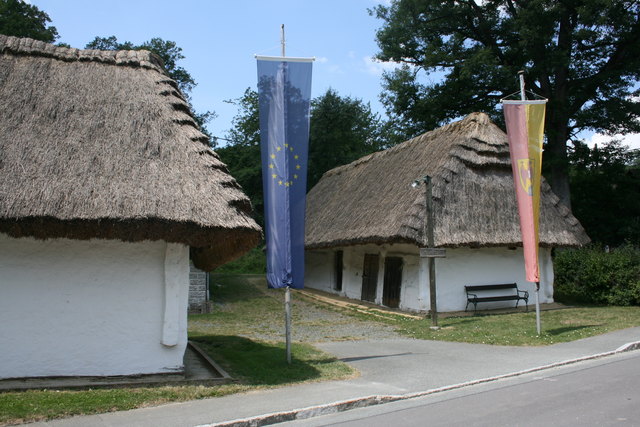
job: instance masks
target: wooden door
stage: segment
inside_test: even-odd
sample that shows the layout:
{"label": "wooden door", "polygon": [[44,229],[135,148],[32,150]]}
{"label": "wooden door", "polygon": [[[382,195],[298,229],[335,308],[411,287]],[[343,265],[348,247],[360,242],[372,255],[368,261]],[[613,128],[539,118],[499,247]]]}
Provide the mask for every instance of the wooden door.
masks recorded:
{"label": "wooden door", "polygon": [[386,257],[384,265],[383,299],[383,304],[388,307],[393,308],[399,308],[400,296],[402,280],[402,275],[403,259],[400,257]]}
{"label": "wooden door", "polygon": [[343,250],[339,250],[335,252],[334,259],[334,276],[335,280],[334,285],[334,290],[338,291],[342,291],[343,271],[344,264],[343,261]]}
{"label": "wooden door", "polygon": [[377,286],[377,282],[379,259],[379,255],[375,254],[365,254],[364,259],[362,282],[362,290],[361,299],[365,301],[375,302]]}

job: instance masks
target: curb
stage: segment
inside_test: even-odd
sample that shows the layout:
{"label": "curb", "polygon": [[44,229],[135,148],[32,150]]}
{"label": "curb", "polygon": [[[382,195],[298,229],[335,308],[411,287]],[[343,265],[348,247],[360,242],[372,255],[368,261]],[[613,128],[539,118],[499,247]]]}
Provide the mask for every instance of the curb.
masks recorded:
{"label": "curb", "polygon": [[267,414],[217,423],[199,425],[195,427],[256,427],[309,418],[324,415],[328,415],[355,409],[403,400],[407,400],[462,388],[474,385],[481,384],[514,377],[589,360],[593,360],[621,353],[640,349],[640,340],[622,345],[616,350],[553,363],[515,372],[441,387],[419,392],[415,392],[401,395],[375,395],[320,405]]}

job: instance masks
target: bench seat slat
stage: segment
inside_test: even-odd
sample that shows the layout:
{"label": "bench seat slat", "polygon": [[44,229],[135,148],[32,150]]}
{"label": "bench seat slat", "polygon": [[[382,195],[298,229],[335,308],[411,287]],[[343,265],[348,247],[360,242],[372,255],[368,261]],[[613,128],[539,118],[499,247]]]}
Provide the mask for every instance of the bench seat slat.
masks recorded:
{"label": "bench seat slat", "polygon": [[466,290],[469,291],[485,291],[501,289],[517,289],[517,284],[513,283],[509,284],[503,284],[487,285],[483,285],[465,286]]}
{"label": "bench seat slat", "polygon": [[[477,310],[477,304],[483,302],[508,301],[515,300],[517,308],[519,300],[524,300],[528,310],[528,297],[529,295],[527,291],[519,290],[516,283],[511,283],[507,284],[472,285],[464,286],[467,294],[467,306],[465,309],[466,312],[470,303],[474,304],[474,310]],[[511,288],[513,291],[510,295],[505,295],[503,291],[501,295],[479,296],[475,292],[494,291],[506,290]]]}
{"label": "bench seat slat", "polygon": [[516,295],[511,295],[513,296],[503,296],[481,297],[475,297],[469,298],[473,301],[481,302],[498,301],[504,301],[522,299],[522,298]]}

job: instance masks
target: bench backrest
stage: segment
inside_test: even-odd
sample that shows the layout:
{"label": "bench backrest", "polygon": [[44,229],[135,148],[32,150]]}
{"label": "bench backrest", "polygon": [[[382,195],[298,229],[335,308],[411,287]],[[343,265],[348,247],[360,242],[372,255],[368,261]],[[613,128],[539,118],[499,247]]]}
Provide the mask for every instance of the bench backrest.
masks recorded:
{"label": "bench backrest", "polygon": [[481,285],[465,286],[466,292],[483,291],[488,291],[504,289],[517,289],[517,283],[511,283],[509,284],[501,284]]}

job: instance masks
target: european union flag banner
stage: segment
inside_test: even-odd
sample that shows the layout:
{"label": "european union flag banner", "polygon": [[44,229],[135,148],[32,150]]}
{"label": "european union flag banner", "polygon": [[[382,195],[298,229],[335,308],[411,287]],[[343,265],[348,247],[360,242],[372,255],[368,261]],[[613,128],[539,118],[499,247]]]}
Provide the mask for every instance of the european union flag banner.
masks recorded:
{"label": "european union flag banner", "polygon": [[258,57],[258,81],[262,171],[265,212],[265,233],[267,249],[267,279],[269,288],[303,288],[304,270],[304,259],[305,209],[307,170],[312,59],[306,59],[275,57]]}

